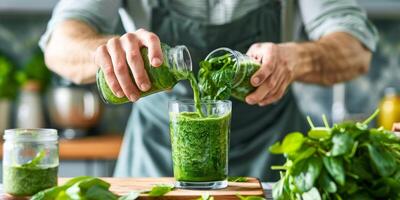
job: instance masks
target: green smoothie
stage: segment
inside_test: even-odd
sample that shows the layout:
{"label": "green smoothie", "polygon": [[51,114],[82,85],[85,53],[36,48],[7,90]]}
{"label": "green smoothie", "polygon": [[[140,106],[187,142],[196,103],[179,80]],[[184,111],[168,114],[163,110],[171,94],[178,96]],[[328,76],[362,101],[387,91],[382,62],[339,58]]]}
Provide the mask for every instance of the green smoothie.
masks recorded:
{"label": "green smoothie", "polygon": [[4,190],[5,192],[14,196],[30,196],[40,191],[57,185],[57,177],[58,167],[51,167],[43,168],[39,167],[21,166],[3,166],[3,176]]}
{"label": "green smoothie", "polygon": [[196,112],[184,112],[182,113],[170,113],[170,129],[172,149],[174,176],[177,181],[199,182],[216,181],[221,181],[227,179],[227,166],[230,124],[231,113],[221,116],[214,116],[202,117]]}

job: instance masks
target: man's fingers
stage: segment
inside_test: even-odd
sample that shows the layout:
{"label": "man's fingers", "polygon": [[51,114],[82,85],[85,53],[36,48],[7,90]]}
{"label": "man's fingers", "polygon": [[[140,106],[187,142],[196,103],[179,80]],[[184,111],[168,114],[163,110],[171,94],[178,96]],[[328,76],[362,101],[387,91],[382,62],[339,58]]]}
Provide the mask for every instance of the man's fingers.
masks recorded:
{"label": "man's fingers", "polygon": [[101,46],[97,48],[96,53],[95,59],[95,63],[102,68],[106,81],[109,87],[115,96],[122,98],[124,94],[119,84],[115,74],[114,71],[112,62],[106,46],[105,45],[101,45]]}
{"label": "man's fingers", "polygon": [[277,49],[276,45],[271,43],[266,43],[268,44],[262,44],[265,46],[261,49],[265,49],[262,53],[263,57],[261,59],[261,66],[259,70],[255,73],[254,74],[251,79],[251,84],[256,87],[263,83],[271,74],[273,74],[276,67],[277,53]]}
{"label": "man's fingers", "polygon": [[284,92],[286,87],[285,78],[281,78],[277,83],[275,88],[269,93],[259,102],[258,103],[259,106],[264,106],[274,102],[280,99],[282,96]]}
{"label": "man's fingers", "polygon": [[248,104],[253,105],[257,103],[263,99],[268,94],[271,89],[271,85],[268,85],[270,84],[266,82],[261,85],[253,92],[246,97],[246,99],[245,99]]}
{"label": "man's fingers", "polygon": [[126,96],[127,96],[129,100],[134,101],[135,101],[139,98],[139,94],[133,83],[133,81],[130,76],[128,69],[128,66],[127,66],[125,53],[120,42],[119,38],[113,38],[108,41],[107,46],[108,51],[111,57],[112,62],[114,70],[114,72],[121,87],[125,95]]}
{"label": "man's fingers", "polygon": [[148,91],[151,87],[151,83],[147,73],[144,67],[144,63],[140,51],[139,43],[140,43],[138,38],[133,34],[126,34],[123,39],[122,42],[125,50],[126,58],[128,64],[130,68],[136,83],[137,87],[139,87],[141,91]]}
{"label": "man's fingers", "polygon": [[163,62],[163,57],[160,40],[158,36],[157,35],[153,33],[143,29],[139,29],[137,32],[138,37],[139,37],[142,44],[148,48],[148,58],[151,65],[156,67],[160,66]]}

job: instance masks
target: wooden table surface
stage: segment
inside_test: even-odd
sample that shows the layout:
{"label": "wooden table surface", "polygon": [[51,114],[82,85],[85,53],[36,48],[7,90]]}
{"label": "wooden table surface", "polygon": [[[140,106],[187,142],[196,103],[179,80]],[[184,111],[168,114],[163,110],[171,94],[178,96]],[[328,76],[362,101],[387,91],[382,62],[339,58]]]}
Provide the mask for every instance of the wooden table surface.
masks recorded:
{"label": "wooden table surface", "polygon": [[[191,190],[175,189],[161,197],[150,197],[144,193],[140,195],[139,199],[147,199],[176,200],[191,200],[199,198],[202,194],[207,193],[214,197],[217,200],[236,200],[240,199],[235,195],[239,194],[243,196],[259,196],[264,197],[264,192],[261,184],[258,179],[249,177],[247,182],[229,182],[228,187],[224,189],[216,190]],[[144,190],[148,190],[152,188],[155,184],[174,184],[175,180],[173,178],[169,178],[165,177],[166,178],[101,178],[111,184],[110,190],[115,193],[119,195],[125,195],[131,191]],[[15,200],[19,199],[6,195],[0,196],[0,199],[9,200]],[[59,184],[63,183],[69,178],[59,178]]]}
{"label": "wooden table surface", "polygon": [[[67,140],[68,139],[61,139],[59,142],[59,154],[60,160],[117,160],[118,156],[122,142],[122,135],[118,134],[107,134],[109,135],[92,136],[83,138]],[[0,156],[2,156],[2,144],[1,142],[0,147]]]}

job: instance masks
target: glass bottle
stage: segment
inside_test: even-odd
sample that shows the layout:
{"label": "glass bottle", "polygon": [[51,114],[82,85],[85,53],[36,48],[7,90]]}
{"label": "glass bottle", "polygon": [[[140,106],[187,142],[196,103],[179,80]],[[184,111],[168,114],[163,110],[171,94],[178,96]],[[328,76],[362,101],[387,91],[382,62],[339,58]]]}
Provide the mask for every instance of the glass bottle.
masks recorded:
{"label": "glass bottle", "polygon": [[[163,91],[172,89],[177,83],[181,80],[187,79],[192,70],[192,62],[189,51],[186,46],[181,45],[173,47],[169,47],[168,45],[162,44],[161,47],[163,52],[164,58],[162,65],[158,67],[152,67],[148,59],[148,49],[145,47],[141,48],[141,53],[144,64],[145,69],[152,84],[151,89],[145,92],[140,91],[140,97],[148,96],[148,95]],[[102,98],[106,103],[115,104],[120,104],[129,102],[129,98],[125,97],[120,98],[114,95],[112,91],[109,87],[105,79],[104,73],[100,67],[97,73],[96,77],[98,89]],[[134,80],[132,74],[130,74],[133,82]]]}
{"label": "glass bottle", "polygon": [[214,50],[208,54],[205,60],[210,61],[213,59],[218,59],[227,56],[231,58],[235,63],[232,67],[234,68],[234,76],[232,79],[232,91],[231,96],[241,101],[245,101],[246,96],[255,90],[250,81],[253,74],[260,68],[260,64],[256,61],[250,57],[235,50],[230,49],[225,47],[223,47]]}
{"label": "glass bottle", "polygon": [[378,116],[378,125],[383,127],[387,130],[391,130],[394,123],[396,122],[400,122],[400,97],[399,92],[396,88],[392,87],[387,87],[384,92],[385,94],[384,96],[380,102],[379,106],[380,112]]}
{"label": "glass bottle", "polygon": [[4,137],[3,154],[3,188],[6,193],[15,196],[30,196],[40,191],[57,185],[57,176],[59,163],[58,148],[58,138],[57,131],[53,129],[11,129],[5,131]]}

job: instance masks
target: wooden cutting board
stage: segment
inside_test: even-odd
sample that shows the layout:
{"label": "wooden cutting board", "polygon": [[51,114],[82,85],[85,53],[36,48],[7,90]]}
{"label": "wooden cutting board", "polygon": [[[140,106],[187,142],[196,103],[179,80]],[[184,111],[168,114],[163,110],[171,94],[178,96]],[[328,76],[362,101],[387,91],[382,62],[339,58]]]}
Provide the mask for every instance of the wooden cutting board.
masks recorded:
{"label": "wooden cutting board", "polygon": [[[258,179],[249,177],[247,182],[229,182],[228,187],[224,189],[216,190],[191,190],[175,189],[161,197],[149,197],[145,194],[142,194],[139,199],[146,199],[177,200],[191,200],[199,198],[202,194],[207,193],[214,197],[217,200],[237,200],[236,194],[239,194],[243,196],[260,196],[264,197],[264,192],[261,185],[260,181]],[[158,184],[174,184],[174,178],[101,178],[111,184],[110,190],[119,195],[124,195],[134,190],[146,190],[151,189],[153,185]],[[0,199],[15,200],[17,199],[6,195],[2,195]],[[63,183],[69,178],[59,178],[59,184]]]}

